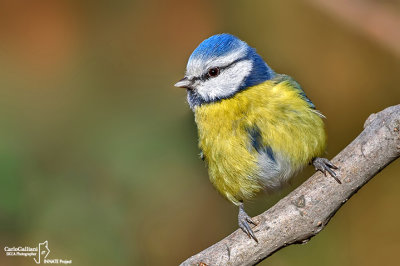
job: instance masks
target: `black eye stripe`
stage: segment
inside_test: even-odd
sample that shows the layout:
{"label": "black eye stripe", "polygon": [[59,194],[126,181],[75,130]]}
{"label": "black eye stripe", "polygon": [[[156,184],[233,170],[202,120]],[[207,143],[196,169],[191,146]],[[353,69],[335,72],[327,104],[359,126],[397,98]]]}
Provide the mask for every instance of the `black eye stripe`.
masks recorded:
{"label": "black eye stripe", "polygon": [[[229,64],[218,68],[221,74],[222,71],[231,67],[237,63],[244,60],[245,58],[245,56],[234,61]],[[208,74],[209,69],[211,69],[212,68],[208,68],[206,73],[199,77],[193,77],[192,79],[193,81],[202,80],[200,81],[205,81],[211,78]]]}
{"label": "black eye stripe", "polygon": [[237,63],[245,59],[246,58],[240,58],[227,65],[219,68],[221,70],[226,69],[231,67]]}

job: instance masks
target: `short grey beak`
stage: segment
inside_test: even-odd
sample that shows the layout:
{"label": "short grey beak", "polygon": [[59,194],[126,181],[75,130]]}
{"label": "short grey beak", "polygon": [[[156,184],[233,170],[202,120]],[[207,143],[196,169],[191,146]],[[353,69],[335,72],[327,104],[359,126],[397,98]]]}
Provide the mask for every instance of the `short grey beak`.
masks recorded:
{"label": "short grey beak", "polygon": [[185,77],[179,81],[175,84],[173,85],[176,87],[182,88],[193,89],[191,88],[192,82],[192,81],[186,77]]}

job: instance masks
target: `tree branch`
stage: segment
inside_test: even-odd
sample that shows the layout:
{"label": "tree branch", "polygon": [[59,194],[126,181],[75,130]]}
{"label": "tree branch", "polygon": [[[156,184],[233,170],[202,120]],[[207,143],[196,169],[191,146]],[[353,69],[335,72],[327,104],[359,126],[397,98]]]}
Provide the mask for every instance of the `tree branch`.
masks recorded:
{"label": "tree branch", "polygon": [[400,156],[400,104],[388,108],[376,114],[372,114],[365,123],[363,132],[331,161],[339,167],[338,174],[343,184],[338,184],[333,178],[327,177],[320,173],[314,174],[300,186],[268,210],[253,219],[259,224],[253,229],[259,241],[258,244],[239,229],[219,242],[186,260],[180,265],[252,265],[256,264],[280,249],[289,245],[299,243],[305,243],[322,230],[340,207],[366,183],[386,166]]}

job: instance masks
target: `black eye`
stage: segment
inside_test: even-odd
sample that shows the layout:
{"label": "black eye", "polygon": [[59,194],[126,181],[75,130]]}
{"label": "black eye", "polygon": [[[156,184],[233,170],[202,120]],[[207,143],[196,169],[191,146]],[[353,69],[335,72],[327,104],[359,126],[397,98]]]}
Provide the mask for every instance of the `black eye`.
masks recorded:
{"label": "black eye", "polygon": [[217,67],[213,68],[212,68],[208,70],[208,76],[211,77],[215,77],[219,75],[220,71],[221,70]]}

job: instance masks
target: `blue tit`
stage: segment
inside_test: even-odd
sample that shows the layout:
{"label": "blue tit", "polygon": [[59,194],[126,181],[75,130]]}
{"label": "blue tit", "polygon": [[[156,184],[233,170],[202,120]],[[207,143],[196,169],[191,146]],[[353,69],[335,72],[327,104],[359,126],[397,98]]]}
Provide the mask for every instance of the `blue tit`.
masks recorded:
{"label": "blue tit", "polygon": [[185,77],[174,85],[186,89],[188,103],[194,114],[198,130],[199,144],[202,156],[207,164],[210,180],[217,190],[228,200],[239,207],[238,222],[241,229],[250,237],[258,241],[249,223],[256,226],[255,222],[244,212],[243,201],[250,199],[263,190],[273,190],[281,187],[297,172],[310,163],[325,174],[327,172],[340,183],[333,169],[338,169],[329,160],[319,157],[324,153],[327,139],[324,127],[323,116],[316,108],[297,82],[289,76],[275,73],[264,61],[256,51],[245,42],[230,34],[219,34],[210,37],[202,42],[193,52],[188,60]]}

